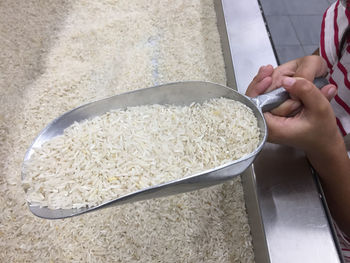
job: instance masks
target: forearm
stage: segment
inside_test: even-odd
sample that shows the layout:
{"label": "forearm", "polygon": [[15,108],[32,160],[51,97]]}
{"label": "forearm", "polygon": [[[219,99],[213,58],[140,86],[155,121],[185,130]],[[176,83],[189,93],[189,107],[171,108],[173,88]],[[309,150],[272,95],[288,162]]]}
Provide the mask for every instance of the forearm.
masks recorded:
{"label": "forearm", "polygon": [[347,154],[343,140],[339,135],[333,143],[331,148],[324,152],[307,153],[309,159],[319,175],[329,208],[333,217],[343,232],[350,236],[350,160]]}

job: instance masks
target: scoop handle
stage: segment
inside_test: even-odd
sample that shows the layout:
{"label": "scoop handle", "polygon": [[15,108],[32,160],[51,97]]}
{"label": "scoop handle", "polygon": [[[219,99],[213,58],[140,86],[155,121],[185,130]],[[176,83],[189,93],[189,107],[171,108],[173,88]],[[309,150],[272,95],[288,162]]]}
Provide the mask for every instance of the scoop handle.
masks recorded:
{"label": "scoop handle", "polygon": [[[277,107],[288,99],[290,98],[289,93],[282,87],[279,88],[274,90],[270,92],[260,95],[257,97],[252,99],[259,108],[261,108],[262,112],[267,112]],[[322,77],[318,77],[320,78],[315,78],[314,83],[315,86],[320,89],[329,83],[327,79]]]}

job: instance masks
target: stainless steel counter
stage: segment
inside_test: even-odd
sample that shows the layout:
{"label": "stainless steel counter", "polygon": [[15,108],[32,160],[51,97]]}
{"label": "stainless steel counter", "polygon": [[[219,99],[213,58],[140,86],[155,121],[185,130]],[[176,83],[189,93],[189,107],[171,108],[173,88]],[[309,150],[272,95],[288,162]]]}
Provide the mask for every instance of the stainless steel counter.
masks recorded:
{"label": "stainless steel counter", "polygon": [[[337,243],[334,238],[333,233],[323,201],[313,174],[303,152],[288,147],[267,143],[255,162],[253,167],[242,175],[242,179],[253,239],[256,262],[301,262],[316,263],[342,262]],[[226,0],[215,1],[218,21],[226,67],[228,85],[243,93],[261,65],[270,64],[276,67],[277,63],[269,37],[257,0],[234,1]]]}

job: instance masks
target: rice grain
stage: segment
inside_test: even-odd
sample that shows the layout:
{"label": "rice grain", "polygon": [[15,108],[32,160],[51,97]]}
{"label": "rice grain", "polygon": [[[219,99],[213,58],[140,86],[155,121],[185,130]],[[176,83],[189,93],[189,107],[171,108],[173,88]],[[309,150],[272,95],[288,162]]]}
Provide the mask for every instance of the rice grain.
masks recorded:
{"label": "rice grain", "polygon": [[248,107],[237,101],[223,98],[212,99],[202,104],[193,103],[189,106],[151,105],[132,107],[112,111],[81,123],[76,123],[66,129],[63,135],[55,137],[37,149],[26,164],[26,176],[23,185],[27,193],[27,200],[31,203],[55,209],[62,208],[66,209],[96,206],[131,192],[205,171],[238,159],[252,152],[257,146],[259,142],[259,131],[256,118]]}

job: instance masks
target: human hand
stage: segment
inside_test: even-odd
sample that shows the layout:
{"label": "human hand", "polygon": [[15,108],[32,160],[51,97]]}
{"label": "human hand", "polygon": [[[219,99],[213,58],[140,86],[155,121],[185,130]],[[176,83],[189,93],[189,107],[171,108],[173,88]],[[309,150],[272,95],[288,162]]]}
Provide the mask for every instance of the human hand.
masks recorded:
{"label": "human hand", "polygon": [[[279,78],[283,76],[281,70],[275,72],[278,68],[274,69],[272,65],[268,65],[266,66],[262,66],[248,87],[246,92],[246,96],[255,97],[261,94],[272,90],[277,87],[277,83],[280,83],[279,87],[282,85],[281,78]],[[274,114],[280,116],[286,116],[290,114],[300,108],[301,104],[298,100],[289,99],[283,103],[279,106],[271,111]],[[283,71],[286,73],[287,75],[287,71]]]}
{"label": "human hand", "polygon": [[267,92],[282,86],[282,81],[286,76],[295,77],[300,77],[308,80],[313,82],[316,77],[321,77],[327,75],[327,65],[325,61],[321,56],[315,55],[311,55],[309,56],[305,56],[285,63],[275,68],[272,75],[272,83],[270,87],[266,90]]}
{"label": "human hand", "polygon": [[269,135],[268,140],[275,143],[285,144],[291,146],[304,150],[308,154],[321,154],[324,152],[329,152],[336,140],[342,139],[337,127],[334,113],[326,96],[331,98],[335,96],[336,92],[336,87],[330,84],[325,86],[321,91],[316,88],[313,83],[305,79],[286,77],[282,79],[282,84],[289,93],[289,94],[302,103],[301,111],[292,117],[281,117],[268,112],[264,114],[266,119]]}
{"label": "human hand", "polygon": [[255,97],[267,91],[268,89],[272,84],[272,75],[274,71],[274,69],[272,65],[268,65],[264,66],[261,66],[259,69],[257,74],[249,85],[246,91],[246,95],[251,97]]}
{"label": "human hand", "polygon": [[[254,97],[262,93],[267,92],[282,86],[282,80],[287,76],[302,77],[312,82],[316,77],[323,76],[327,73],[327,67],[326,63],[322,57],[313,55],[314,56],[307,56],[290,61],[273,69],[271,65],[264,66],[260,68],[258,73],[253,80],[246,91],[247,96]],[[276,108],[271,111],[274,115],[283,116],[287,116],[295,114],[300,109],[301,103],[293,97]],[[327,92],[323,92],[328,100],[332,99]]]}

